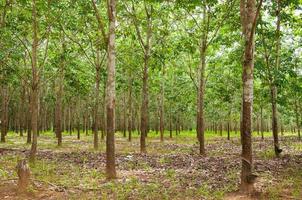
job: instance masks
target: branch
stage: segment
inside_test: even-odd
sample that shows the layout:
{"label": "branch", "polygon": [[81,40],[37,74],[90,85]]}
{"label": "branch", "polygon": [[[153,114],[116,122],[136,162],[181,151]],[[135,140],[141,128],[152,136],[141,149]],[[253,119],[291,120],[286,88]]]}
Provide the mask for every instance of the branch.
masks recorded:
{"label": "branch", "polygon": [[25,48],[25,49],[29,55],[32,62],[32,58],[31,53],[29,49],[23,40],[16,34],[14,34],[17,38],[22,44]]}
{"label": "branch", "polygon": [[195,24],[201,32],[202,28],[202,27],[199,26],[199,24],[194,16],[185,8],[184,9],[187,13],[188,14],[189,14],[195,23]]}
{"label": "branch", "polygon": [[133,2],[132,3],[132,9],[133,13],[132,13],[127,9],[125,10],[129,13],[132,18],[133,23],[135,27],[137,38],[138,36],[139,43],[143,51],[145,52],[145,45],[143,40],[141,34],[138,24],[137,19],[135,12],[136,12],[135,9]]}
{"label": "branch", "polygon": [[0,28],[1,28],[5,26],[5,21],[7,8],[7,6],[8,8],[11,3],[11,1],[10,0],[6,0],[3,10],[2,17],[1,15]]}
{"label": "branch", "polygon": [[260,2],[257,9],[253,22],[251,31],[249,39],[249,49],[252,44],[251,40],[252,42],[254,35],[254,33],[256,28],[257,20],[262,4],[263,0],[260,0]]}
{"label": "branch", "polygon": [[145,3],[145,10],[147,17],[147,26],[146,41],[146,46],[145,48],[147,52],[148,48],[150,51],[152,43],[150,42],[152,35],[152,12],[153,8],[151,4],[150,8],[151,6],[150,11],[150,13],[149,13],[147,8],[146,5]]}
{"label": "branch", "polygon": [[198,86],[195,79],[194,79],[191,66],[189,63],[189,73],[188,73],[190,77],[190,78],[192,81],[196,89],[197,90],[198,90]]}
{"label": "branch", "polygon": [[245,25],[246,19],[246,8],[245,3],[246,5],[246,0],[240,0],[240,19],[242,27],[243,30],[242,31],[244,35],[246,31]]}
{"label": "branch", "polygon": [[59,23],[62,29],[62,30],[67,37],[73,42],[77,44],[83,52],[89,63],[93,66],[95,66],[95,62],[94,64],[90,59],[90,58],[87,53],[85,49],[83,47],[80,42],[79,42],[73,38],[68,34],[66,32],[64,28],[61,23]]}
{"label": "branch", "polygon": [[214,30],[214,35],[212,37],[209,41],[207,45],[207,46],[211,44],[216,37],[220,29],[224,23],[225,21],[230,15],[231,8],[233,8],[233,6],[236,1],[235,0],[231,0],[233,1],[229,4],[229,3],[225,3],[228,5],[229,5],[229,6],[226,12],[223,17],[218,24],[218,27],[217,25],[215,32]]}
{"label": "branch", "polygon": [[51,29],[49,25],[48,27],[46,39],[46,45],[45,49],[44,56],[42,63],[40,66],[40,68],[43,68],[46,62],[46,61],[48,54],[48,49],[49,39],[50,31]]}
{"label": "branch", "polygon": [[96,19],[97,19],[99,31],[100,31],[103,37],[104,42],[106,47],[107,47],[108,40],[108,36],[106,35],[105,28],[103,21],[99,13],[99,11],[96,5],[96,4],[95,0],[92,0],[93,10],[94,8]]}

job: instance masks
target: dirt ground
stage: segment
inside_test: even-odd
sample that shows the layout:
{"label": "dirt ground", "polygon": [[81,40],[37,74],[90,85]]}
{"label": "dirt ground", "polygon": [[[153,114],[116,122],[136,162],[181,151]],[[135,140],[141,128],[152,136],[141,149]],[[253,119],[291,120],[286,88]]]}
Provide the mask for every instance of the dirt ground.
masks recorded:
{"label": "dirt ground", "polygon": [[254,159],[254,171],[258,178],[255,185],[257,195],[248,198],[237,192],[240,174],[240,142],[238,138],[233,138],[229,142],[224,138],[215,138],[209,139],[206,146],[208,156],[202,157],[198,154],[198,146],[192,138],[186,138],[187,142],[170,139],[161,144],[156,138],[149,138],[147,148],[148,154],[139,154],[139,141],[136,137],[132,143],[127,142],[126,138],[119,137],[116,142],[117,148],[116,161],[117,165],[118,179],[108,182],[105,177],[105,150],[96,151],[86,148],[92,144],[88,137],[79,141],[74,137],[65,137],[66,146],[62,148],[53,148],[51,144],[55,142],[53,137],[40,137],[38,142],[42,144],[38,152],[38,161],[33,167],[31,164],[32,174],[32,184],[26,193],[20,195],[17,191],[17,177],[14,168],[18,159],[25,158],[28,154],[29,145],[19,145],[17,137],[10,145],[0,148],[0,195],[1,199],[228,199],[302,199],[302,179],[299,183],[299,178],[302,177],[302,144],[293,137],[283,137],[281,143],[283,150],[281,158],[275,158],[272,151],[272,141],[268,139],[263,140],[256,138],[253,143]]}

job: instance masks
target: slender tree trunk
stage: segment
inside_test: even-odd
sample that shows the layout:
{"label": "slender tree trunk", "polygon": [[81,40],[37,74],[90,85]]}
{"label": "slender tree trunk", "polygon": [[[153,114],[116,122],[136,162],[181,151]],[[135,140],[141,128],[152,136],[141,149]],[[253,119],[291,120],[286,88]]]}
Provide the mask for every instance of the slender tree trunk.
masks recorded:
{"label": "slender tree trunk", "polygon": [[[31,144],[32,139],[31,128],[31,116],[26,115],[27,132],[27,144]],[[28,99],[29,105],[31,104],[30,95],[29,93],[29,97]],[[30,108],[27,108],[27,110],[30,110]]]}
{"label": "slender tree trunk", "polygon": [[256,0],[240,0],[240,16],[244,38],[245,44],[242,78],[243,85],[242,100],[241,128],[242,159],[241,179],[240,190],[245,193],[251,193],[253,190],[253,185],[254,181],[252,178],[252,118],[253,96],[253,81],[254,59],[254,47],[255,43],[254,40],[255,30],[257,18],[262,1],[257,11],[256,10]]}
{"label": "slender tree trunk", "polygon": [[130,143],[132,140],[132,81],[133,81],[132,77],[130,76],[131,78],[129,78],[128,93],[128,139]]}
{"label": "slender tree trunk", "polygon": [[127,131],[126,122],[127,124],[126,117],[127,114],[126,109],[126,93],[124,93],[123,96],[123,137],[126,138],[126,129]]}
{"label": "slender tree trunk", "polygon": [[72,133],[72,117],[71,110],[71,106],[72,105],[68,106],[68,128],[69,134],[71,137]]}
{"label": "slender tree trunk", "polygon": [[84,121],[85,125],[85,132],[86,136],[88,136],[89,122],[89,115],[88,110],[85,114],[85,123]]}
{"label": "slender tree trunk", "polygon": [[105,83],[104,85],[103,100],[104,103],[103,108],[103,120],[102,118],[103,122],[103,129],[101,137],[102,142],[104,140],[107,133],[106,134],[107,129],[107,125],[106,114],[106,87],[107,87]]}
{"label": "slender tree trunk", "polygon": [[284,130],[283,123],[280,119],[280,126],[281,136],[284,136]]}
{"label": "slender tree trunk", "polygon": [[80,140],[80,118],[78,118],[77,123],[77,129],[76,127],[77,131],[77,139]]}
{"label": "slender tree trunk", "polygon": [[263,112],[263,108],[261,105],[260,110],[260,123],[261,135],[262,141],[264,138],[264,125]]}
{"label": "slender tree trunk", "polygon": [[162,75],[163,75],[161,83],[161,87],[160,102],[160,139],[162,143],[164,139],[164,101],[165,87],[164,82],[165,84],[165,67],[163,64],[162,69]]}
{"label": "slender tree trunk", "polygon": [[[136,23],[136,28],[137,34],[140,39],[140,42],[144,49],[144,58],[143,79],[142,95],[141,114],[141,121],[140,130],[141,128],[140,147],[141,153],[146,153],[146,138],[149,127],[148,124],[148,101],[149,96],[148,81],[148,72],[151,47],[152,26],[152,19],[151,17],[153,8],[151,6],[151,11],[148,11],[147,7],[145,4],[145,9],[147,17],[146,21],[147,21],[146,43],[145,45],[143,41],[138,27]],[[134,5],[133,8],[134,10]]]}
{"label": "slender tree trunk", "polygon": [[299,114],[300,116],[299,112],[297,99],[295,99],[295,118],[296,124],[298,135],[298,139],[301,140],[300,127],[300,121]]}
{"label": "slender tree trunk", "polygon": [[116,178],[115,155],[115,143],[114,138],[115,128],[114,124],[115,116],[115,61],[116,57],[115,46],[115,34],[116,12],[116,4],[115,0],[109,0],[108,3],[109,30],[108,49],[107,56],[108,62],[108,66],[107,70],[108,74],[107,79],[107,86],[106,90],[107,98],[106,106],[107,114],[107,128],[106,151],[106,157],[107,155],[106,164],[106,173],[108,179],[112,179]]}
{"label": "slender tree trunk", "polygon": [[95,67],[96,71],[95,84],[95,94],[94,111],[93,133],[94,135],[94,149],[97,150],[98,150],[99,146],[99,139],[98,135],[99,123],[99,96],[100,78],[100,52],[101,51],[97,50],[96,66]]}
{"label": "slender tree trunk", "polygon": [[170,112],[169,126],[170,138],[172,138],[172,115]]}
{"label": "slender tree trunk", "polygon": [[55,130],[58,141],[58,146],[62,146],[62,98],[63,94],[64,76],[64,70],[65,60],[64,56],[65,52],[65,47],[63,42],[62,45],[62,53],[60,66],[59,73],[58,87],[57,94],[56,102],[55,117]]}
{"label": "slender tree trunk", "polygon": [[[282,150],[279,148],[278,129],[278,125],[277,106],[277,87],[275,81],[276,81],[274,77],[271,84],[271,93],[272,113],[272,129],[274,141],[274,146],[275,154],[278,158]],[[280,64],[280,13],[281,9],[280,0],[278,0],[277,3],[277,25],[276,36],[277,34],[276,43],[277,41],[276,48],[276,63],[275,67],[278,71]]]}
{"label": "slender tree trunk", "polygon": [[230,121],[228,121],[227,124],[227,139],[230,140]]}
{"label": "slender tree trunk", "polygon": [[24,110],[25,112],[24,108],[25,94],[25,90],[23,84],[22,87],[21,96],[20,115],[20,120],[19,118],[20,122],[19,120],[20,126],[20,136],[23,137],[24,125]]}
{"label": "slender tree trunk", "polygon": [[33,32],[32,53],[32,73],[31,94],[31,128],[33,133],[32,144],[30,152],[30,160],[31,162],[35,162],[36,155],[37,149],[37,142],[38,122],[38,89],[39,91],[38,82],[39,82],[37,64],[37,51],[38,47],[37,24],[36,0],[33,0],[32,7],[32,28]]}
{"label": "slender tree trunk", "polygon": [[5,142],[5,138],[7,134],[8,130],[8,112],[9,97],[8,86],[6,85],[4,85],[2,89],[2,107],[1,126],[1,142],[3,143]]}
{"label": "slender tree trunk", "polygon": [[23,137],[23,133],[25,128],[25,101],[26,97],[25,92],[25,87],[23,82],[22,84],[21,98],[20,113],[20,136]]}
{"label": "slender tree trunk", "polygon": [[259,137],[260,133],[260,128],[259,121],[259,117],[257,114],[256,123],[257,134]]}
{"label": "slender tree trunk", "polygon": [[[199,147],[199,152],[201,155],[205,155],[204,136],[205,125],[204,120],[204,102],[205,82],[205,75],[206,61],[207,39],[207,35],[204,30],[203,32],[199,49],[200,53],[199,77],[199,85],[197,95],[197,135],[199,142],[200,146]],[[207,16],[206,5],[204,5],[203,8],[203,25],[206,26]]]}
{"label": "slender tree trunk", "polygon": [[146,153],[146,143],[145,139],[147,134],[148,118],[148,69],[149,55],[145,55],[144,61],[143,80],[142,98],[141,115],[141,123],[140,127],[141,131],[140,143],[140,147],[141,153]]}

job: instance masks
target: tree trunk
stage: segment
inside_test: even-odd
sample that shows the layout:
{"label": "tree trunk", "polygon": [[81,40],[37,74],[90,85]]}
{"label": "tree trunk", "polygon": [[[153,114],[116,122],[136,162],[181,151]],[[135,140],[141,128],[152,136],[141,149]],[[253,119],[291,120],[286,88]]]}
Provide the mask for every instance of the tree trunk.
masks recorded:
{"label": "tree trunk", "polygon": [[244,38],[245,44],[244,56],[242,78],[243,85],[242,102],[241,127],[241,133],[242,155],[242,162],[241,177],[240,190],[245,193],[251,193],[253,190],[253,184],[254,182],[252,172],[252,118],[253,96],[253,81],[254,59],[254,46],[255,44],[254,39],[257,17],[262,1],[261,2],[258,10],[256,12],[256,0],[241,0],[240,5],[240,16]]}
{"label": "tree trunk", "polygon": [[140,130],[141,128],[140,147],[141,153],[146,153],[146,143],[145,139],[147,135],[148,129],[148,100],[149,96],[148,85],[148,72],[151,47],[152,26],[152,19],[151,17],[153,8],[151,6],[151,11],[148,11],[147,7],[145,4],[145,9],[147,17],[146,21],[147,21],[146,43],[145,45],[142,40],[141,35],[138,27],[136,23],[136,28],[137,34],[141,41],[140,42],[144,49],[144,58],[143,79],[142,95],[141,114],[141,121]]}
{"label": "tree trunk", "polygon": [[299,112],[297,99],[295,99],[295,118],[296,124],[298,135],[298,139],[301,140],[300,127],[300,125]]}
{"label": "tree trunk", "polygon": [[[274,141],[274,146],[275,154],[278,158],[282,150],[279,147],[278,130],[278,126],[277,107],[277,87],[275,81],[276,78],[274,77],[271,83],[271,94],[272,114],[272,129]],[[276,45],[276,63],[275,67],[278,71],[280,64],[280,13],[281,9],[280,0],[278,0],[277,3],[277,12],[276,10],[277,16],[277,23],[276,36],[277,34],[276,40],[277,44]]]}
{"label": "tree trunk", "polygon": [[99,123],[99,96],[100,78],[100,52],[101,51],[97,50],[97,54],[95,70],[96,70],[95,85],[95,94],[94,111],[93,133],[94,137],[94,149],[97,150],[98,150],[99,146],[99,139],[98,135]]}
{"label": "tree trunk", "polygon": [[170,115],[172,115],[170,112],[169,126],[170,138],[172,138],[172,116]]}
{"label": "tree trunk", "polygon": [[141,153],[146,153],[146,143],[145,138],[147,134],[148,113],[148,66],[149,56],[147,55],[145,55],[144,60],[143,80],[142,98],[141,115],[141,123],[140,127],[141,131],[140,143],[140,147]]}
{"label": "tree trunk", "polygon": [[20,112],[20,136],[23,137],[24,133],[23,134],[25,126],[24,127],[25,118],[24,120],[25,116],[25,109],[24,111],[25,107],[25,98],[26,100],[25,93],[25,89],[23,84],[22,83],[22,88],[21,97],[22,101],[21,99]]}
{"label": "tree trunk", "polygon": [[230,121],[228,121],[227,124],[227,140],[230,140]]}
{"label": "tree trunk", "polygon": [[36,4],[36,0],[33,0],[32,9],[32,24],[33,32],[32,53],[32,73],[31,94],[31,127],[33,135],[32,142],[32,144],[30,152],[30,161],[35,163],[35,159],[37,150],[37,142],[38,122],[38,88],[39,90],[38,84],[39,82],[37,64],[37,52],[38,46],[37,25],[37,17]]}
{"label": "tree trunk", "polygon": [[115,116],[115,61],[116,57],[115,46],[115,34],[116,12],[116,4],[115,0],[109,0],[108,3],[109,30],[108,49],[107,56],[108,62],[108,66],[107,70],[108,74],[107,79],[107,86],[106,90],[107,98],[106,106],[107,116],[107,127],[106,150],[106,157],[107,155],[106,164],[106,174],[108,179],[112,179],[116,178],[115,157],[115,143],[114,138],[115,128],[114,124]]}
{"label": "tree trunk", "polygon": [[132,77],[130,76],[131,78],[129,78],[128,93],[128,139],[130,143],[132,139],[132,81],[133,81]]}
{"label": "tree trunk", "polygon": [[[204,120],[204,101],[205,81],[205,75],[206,61],[207,39],[207,35],[204,30],[202,34],[201,43],[199,48],[200,54],[199,75],[199,85],[197,95],[197,135],[200,146],[199,148],[199,152],[201,155],[205,155],[204,136],[204,131],[205,127]],[[206,26],[207,15],[206,6],[205,4],[203,7],[203,25]]]}
{"label": "tree trunk", "polygon": [[260,133],[260,128],[259,121],[259,117],[257,114],[256,123],[257,134],[259,137]]}
{"label": "tree trunk", "polygon": [[64,61],[65,47],[63,43],[62,46],[62,51],[60,67],[59,72],[58,88],[57,93],[55,115],[55,130],[58,141],[58,146],[62,146],[62,98],[63,94],[64,76],[64,71],[65,59]]}
{"label": "tree trunk", "polygon": [[126,122],[127,124],[126,117],[127,114],[126,109],[126,93],[124,93],[123,96],[123,127],[122,125],[123,131],[123,137],[126,138],[126,129],[127,131]]}
{"label": "tree trunk", "polygon": [[78,118],[77,123],[77,129],[76,127],[77,131],[77,139],[80,140],[80,118]]}
{"label": "tree trunk", "polygon": [[1,142],[3,143],[5,142],[5,138],[7,134],[8,130],[8,112],[9,96],[8,86],[6,85],[4,85],[2,89],[2,107],[1,126]]}
{"label": "tree trunk", "polygon": [[[31,144],[32,139],[31,128],[31,117],[27,115],[26,117],[27,129],[27,144]],[[31,104],[30,101],[29,99],[29,104]]]}
{"label": "tree trunk", "polygon": [[160,102],[160,141],[163,142],[164,138],[164,97],[165,89],[164,85],[165,81],[165,67],[163,64],[162,69],[162,73],[163,77],[162,78],[161,85]]}
{"label": "tree trunk", "polygon": [[261,105],[260,110],[260,125],[261,137],[263,141],[264,138],[264,125],[263,112],[263,108]]}

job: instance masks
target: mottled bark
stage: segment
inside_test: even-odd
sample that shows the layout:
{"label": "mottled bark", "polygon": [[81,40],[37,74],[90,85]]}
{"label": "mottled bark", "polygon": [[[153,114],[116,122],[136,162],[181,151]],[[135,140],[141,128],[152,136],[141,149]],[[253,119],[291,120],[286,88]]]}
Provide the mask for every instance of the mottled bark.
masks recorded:
{"label": "mottled bark", "polygon": [[165,87],[165,67],[163,64],[162,69],[162,76],[163,76],[161,81],[161,85],[160,100],[160,121],[159,125],[160,133],[160,141],[163,142],[164,140],[164,110],[165,112],[164,107],[164,103]]}
{"label": "mottled bark", "polygon": [[115,128],[114,124],[115,116],[115,69],[116,61],[115,63],[116,58],[115,45],[115,34],[116,12],[116,4],[115,0],[108,0],[108,7],[109,29],[108,49],[107,54],[108,63],[107,74],[108,72],[107,81],[107,85],[106,92],[107,96],[106,103],[107,123],[107,127],[106,150],[106,174],[108,179],[112,179],[116,178],[115,154],[115,143],[114,138]]}
{"label": "mottled bark", "polygon": [[[207,32],[203,31],[201,38],[199,50],[200,54],[199,73],[199,83],[197,95],[197,135],[199,143],[199,152],[201,155],[205,155],[205,147],[204,132],[205,128],[204,115],[204,102],[205,82],[205,76],[206,60],[207,40]],[[206,5],[204,5],[203,8],[203,26],[206,27],[208,22],[207,19],[207,14]]]}
{"label": "mottled bark", "polygon": [[298,103],[297,99],[295,99],[295,118],[296,126],[298,134],[298,139],[301,140],[300,125],[300,119],[299,115],[300,117]]}
{"label": "mottled bark", "polygon": [[33,0],[32,7],[32,28],[33,32],[32,53],[31,51],[32,59],[32,71],[31,92],[31,106],[30,104],[31,110],[31,127],[33,135],[32,142],[32,144],[30,152],[30,159],[33,163],[35,160],[37,149],[37,142],[38,122],[38,86],[39,80],[38,75],[37,60],[38,40],[37,29],[38,29],[36,4],[36,0]]}
{"label": "mottled bark", "polygon": [[3,85],[2,90],[2,100],[1,117],[1,142],[3,143],[5,142],[5,138],[7,134],[8,130],[8,126],[9,122],[8,114],[9,96],[8,86],[7,85]]}
{"label": "mottled bark", "polygon": [[260,110],[260,125],[261,137],[263,141],[264,138],[264,125],[263,112],[263,108],[261,105]]}
{"label": "mottled bark", "polygon": [[230,121],[228,121],[227,124],[227,140],[230,140]]}
{"label": "mottled bark", "polygon": [[[282,150],[279,148],[278,129],[278,125],[277,106],[277,94],[276,77],[272,77],[273,80],[271,82],[271,94],[272,114],[272,127],[274,142],[274,146],[275,154],[278,158]],[[277,18],[276,37],[276,54],[275,69],[278,70],[280,66],[280,44],[281,40],[280,35],[280,26],[281,18],[280,20],[281,4],[281,0],[278,0],[277,3],[277,7],[276,14]]]}
{"label": "mottled bark", "polygon": [[127,121],[126,114],[127,116],[126,105],[126,95],[124,92],[123,99],[123,123],[122,127],[123,131],[122,129],[123,133],[123,137],[127,138],[126,137],[126,133],[127,127],[126,123],[127,125]]}
{"label": "mottled bark", "polygon": [[138,21],[135,15],[135,8],[134,4],[132,4],[133,14],[133,19],[136,32],[139,42],[139,43],[143,50],[144,56],[143,76],[142,77],[143,84],[142,89],[141,115],[140,130],[141,130],[140,141],[140,147],[141,153],[146,153],[146,138],[148,130],[148,103],[149,93],[148,84],[148,80],[149,72],[148,74],[149,66],[149,61],[151,54],[151,49],[152,27],[152,11],[153,9],[151,5],[149,9],[148,10],[148,6],[145,4],[145,8],[147,27],[145,43],[143,40],[142,35],[140,31]]}
{"label": "mottled bark", "polygon": [[241,180],[240,186],[240,190],[245,193],[251,193],[253,190],[254,177],[252,174],[252,119],[253,97],[253,82],[254,60],[254,47],[255,43],[254,40],[255,30],[257,18],[262,1],[259,6],[256,12],[256,0],[240,0],[240,16],[245,45],[244,48],[244,56],[243,65],[242,80],[243,84],[242,101],[241,128],[242,159]]}
{"label": "mottled bark", "polygon": [[129,78],[128,91],[128,117],[127,115],[128,119],[128,141],[132,142],[132,117],[133,119],[132,114],[132,81],[133,81],[132,77],[130,76],[131,78]]}
{"label": "mottled bark", "polygon": [[61,61],[60,65],[58,78],[57,85],[56,99],[55,118],[55,131],[57,138],[58,141],[57,142],[58,146],[62,146],[62,105],[63,90],[64,80],[64,74],[65,60],[64,56],[65,52],[65,47],[63,43],[62,46],[62,50]]}
{"label": "mottled bark", "polygon": [[97,150],[98,150],[99,146],[99,138],[98,134],[100,117],[99,116],[99,97],[100,79],[100,52],[101,51],[97,50],[96,64],[95,68],[96,72],[95,81],[95,96],[94,109],[93,126],[94,144],[94,149]]}

